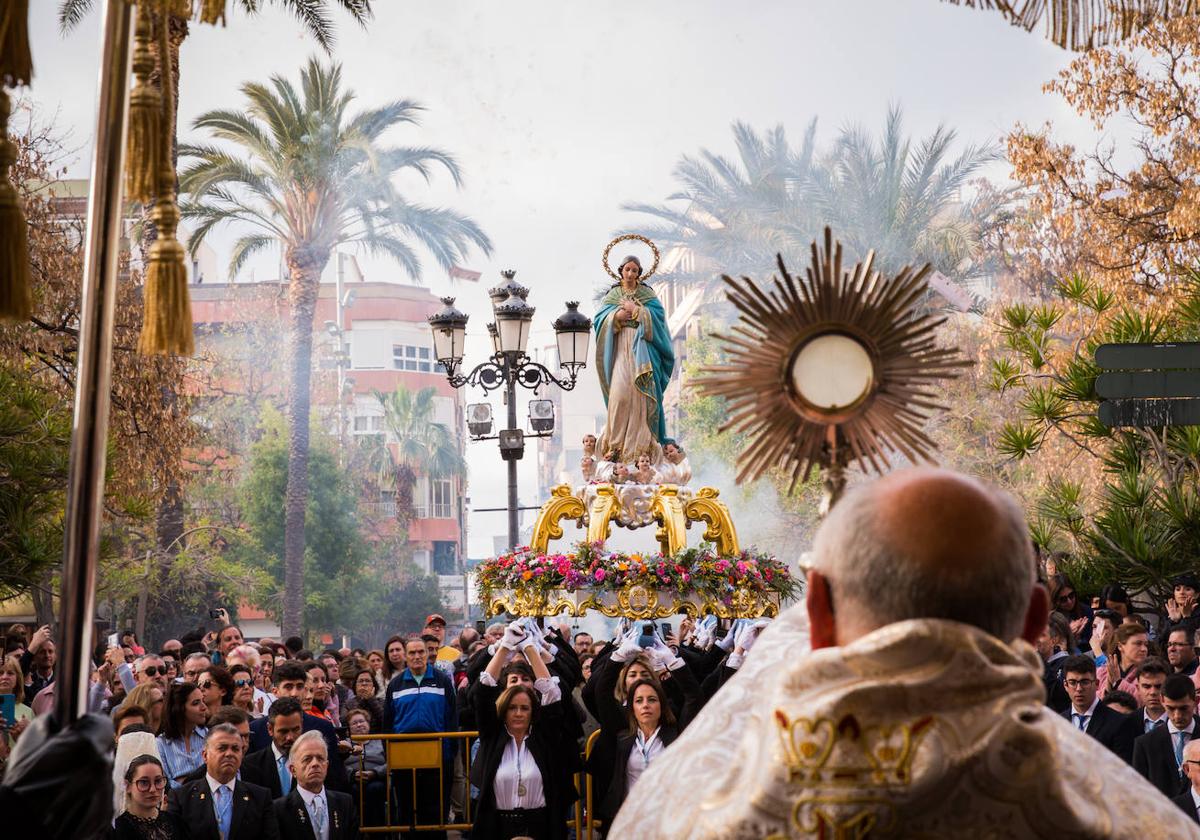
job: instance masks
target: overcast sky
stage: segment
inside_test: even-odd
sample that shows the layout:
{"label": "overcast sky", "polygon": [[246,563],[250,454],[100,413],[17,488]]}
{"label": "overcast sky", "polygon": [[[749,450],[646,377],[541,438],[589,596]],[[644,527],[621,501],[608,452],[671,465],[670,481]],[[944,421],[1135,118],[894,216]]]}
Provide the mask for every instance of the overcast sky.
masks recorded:
{"label": "overcast sky", "polygon": [[[1000,138],[1017,122],[1037,126],[1050,119],[1060,136],[1088,146],[1097,139],[1089,126],[1041,89],[1071,58],[1042,37],[1007,25],[998,15],[948,6],[935,0],[755,0],[736,4],[714,0],[607,1],[375,0],[376,19],[365,33],[339,12],[337,54],[347,82],[365,106],[411,97],[428,107],[421,126],[396,132],[396,142],[437,146],[454,154],[465,172],[465,186],[457,192],[447,178],[409,185],[412,199],[450,206],[477,219],[496,245],[492,258],[477,255],[466,264],[484,272],[484,283],[456,288],[429,262],[424,281],[435,293],[455,292],[478,333],[490,313],[485,291],[506,267],[516,268],[544,329],[570,297],[587,301],[602,276],[600,253],[616,230],[637,230],[636,220],[618,209],[623,201],[661,201],[674,190],[670,172],[680,155],[704,148],[733,155],[730,124],[741,119],[762,130],[781,122],[797,142],[811,117],[819,117],[819,139],[829,140],[847,122],[881,126],[889,103],[902,104],[910,132],[923,137],[942,121],[956,128],[965,143]],[[195,26],[182,51],[181,138],[200,139],[189,127],[196,115],[213,108],[237,106],[241,82],[295,72],[318,49],[293,20],[273,10],[251,20],[234,11],[226,29]],[[95,11],[65,38],[58,33],[53,0],[39,0],[31,9],[36,73],[31,97],[81,151],[69,175],[87,177],[93,132],[100,14]],[[504,485],[494,442],[469,446],[473,505],[502,505]],[[492,533],[503,533],[503,515],[478,515],[471,520],[470,555],[490,553]],[[401,280],[399,272],[386,264],[367,262],[368,280]],[[257,280],[275,276],[272,259],[253,265]],[[599,398],[589,369],[586,394],[567,395],[566,400]],[[229,235],[214,238],[222,267],[228,258]],[[482,356],[482,338],[467,348]],[[532,495],[532,472],[521,485]]]}

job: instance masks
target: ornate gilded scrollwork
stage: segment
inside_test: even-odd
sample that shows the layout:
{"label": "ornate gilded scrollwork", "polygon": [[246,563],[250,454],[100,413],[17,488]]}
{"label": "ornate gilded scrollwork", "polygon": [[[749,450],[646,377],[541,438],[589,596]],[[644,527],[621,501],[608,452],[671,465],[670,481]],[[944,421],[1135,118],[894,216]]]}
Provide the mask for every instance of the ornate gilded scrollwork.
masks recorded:
{"label": "ornate gilded scrollwork", "polygon": [[530,547],[535,551],[541,553],[547,553],[550,541],[562,538],[564,532],[559,522],[565,518],[575,519],[582,526],[584,517],[587,511],[583,502],[572,494],[571,488],[567,485],[559,485],[553,488],[550,499],[542,507],[534,524]]}
{"label": "ornate gilded scrollwork", "polygon": [[672,555],[686,548],[686,532],[687,522],[684,506],[678,495],[678,488],[672,485],[660,487],[651,501],[650,510],[659,524],[655,534],[664,555]]}
{"label": "ornate gilded scrollwork", "polygon": [[734,556],[740,553],[737,533],[728,508],[719,498],[719,490],[706,486],[698,492],[697,496],[683,506],[683,511],[689,526],[691,521],[704,521],[707,526],[703,538],[715,544],[722,556]]}
{"label": "ornate gilded scrollwork", "polygon": [[612,521],[618,514],[620,504],[612,484],[602,484],[597,487],[596,492],[589,515],[587,538],[589,542],[604,542],[608,537]]}
{"label": "ornate gilded scrollwork", "polygon": [[597,610],[608,617],[624,617],[640,620],[648,620],[664,618],[679,614],[685,614],[694,618],[700,614],[698,604],[685,599],[661,600],[657,590],[638,584],[634,584],[616,592],[607,592],[596,595],[588,606]]}

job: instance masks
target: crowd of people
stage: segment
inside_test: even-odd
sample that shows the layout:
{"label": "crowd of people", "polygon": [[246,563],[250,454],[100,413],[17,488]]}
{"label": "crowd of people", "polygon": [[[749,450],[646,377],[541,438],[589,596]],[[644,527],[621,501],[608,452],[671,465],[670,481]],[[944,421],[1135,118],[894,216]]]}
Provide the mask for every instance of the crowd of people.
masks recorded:
{"label": "crowd of people", "polygon": [[[382,649],[304,650],[301,639],[247,641],[234,623],[144,649],[131,631],[96,651],[89,705],[112,719],[116,744],[114,837],[309,837],[310,825],[318,840],[357,836],[358,826],[473,824],[465,836],[564,838],[575,811],[589,736],[597,732],[585,767],[593,781],[594,816],[603,830],[641,775],[738,667],[767,620],[720,626],[714,617],[681,623],[677,635],[667,624],[623,621],[612,640],[594,641],[590,634],[531,619],[466,627],[447,641],[444,617],[431,614],[420,633],[391,637]],[[32,718],[53,708],[57,651],[50,627],[12,626],[6,634],[0,693],[14,696],[13,721],[0,737],[0,768]],[[479,737],[448,737],[441,741],[441,767],[390,771],[383,740],[355,740],[354,735],[477,732]],[[446,836],[443,829],[403,831],[403,836]]]}
{"label": "crowd of people", "polygon": [[[403,837],[444,837],[448,825],[466,826],[462,836],[485,838],[568,838],[585,770],[591,787],[591,814],[600,832],[632,822],[627,801],[648,802],[647,786],[663,784],[663,770],[650,771],[717,694],[723,711],[706,713],[708,740],[738,737],[728,721],[744,713],[747,679],[720,691],[738,673],[769,621],[684,620],[675,631],[668,623],[622,620],[611,639],[598,639],[551,620],[521,619],[447,633],[446,620],[435,613],[418,633],[392,636],[381,649],[305,649],[300,638],[247,640],[226,614],[218,627],[145,649],[129,631],[95,651],[89,707],[110,717],[115,737],[113,838],[315,838],[354,838],[363,827],[401,826]],[[1035,643],[1043,665],[1041,688],[1032,669],[1033,695],[1082,748],[1089,737],[1133,769],[1196,823],[1200,823],[1200,740],[1196,725],[1200,580],[1190,574],[1178,577],[1163,621],[1147,621],[1137,603],[1118,587],[1105,587],[1089,605],[1051,558],[1044,564],[1021,637]],[[812,629],[791,617],[771,634],[773,648],[754,659],[754,686],[775,666],[785,675],[792,662],[778,646],[794,630],[812,651],[812,665],[788,680],[788,692],[821,691],[822,667],[834,674],[854,661],[853,613],[833,606],[833,592],[856,593],[884,616],[898,609],[905,587],[834,566],[829,580],[810,570],[807,608]],[[982,651],[1007,674],[1020,675],[1020,647],[987,647],[1013,631],[969,627],[976,618],[955,609],[914,623],[896,618],[872,644],[886,651],[854,666],[856,707],[874,690],[897,699],[905,693],[890,676],[871,689],[874,668],[917,668],[924,678],[945,668],[938,644]],[[52,628],[9,627],[0,672],[1,711],[0,768],[35,718],[53,709],[58,664]],[[451,733],[437,741],[370,739],[371,735],[417,735]],[[1041,726],[1026,710],[1011,721]],[[907,632],[919,647],[893,648]],[[774,711],[778,727],[791,726],[787,713]],[[829,646],[842,651],[835,659],[820,657]],[[1003,696],[1016,703],[1025,687]],[[920,665],[919,649],[936,668]],[[847,550],[816,552],[841,558]]]}
{"label": "crowd of people", "polygon": [[1166,618],[1157,622],[1147,621],[1123,587],[1104,586],[1089,605],[1050,557],[1047,578],[1053,611],[1037,648],[1043,660],[1047,705],[1134,767],[1157,788],[1196,818],[1200,817],[1200,742],[1190,749],[1196,730],[1197,694],[1200,684],[1197,632],[1200,628],[1200,579],[1190,572],[1173,579],[1173,593],[1166,606]]}

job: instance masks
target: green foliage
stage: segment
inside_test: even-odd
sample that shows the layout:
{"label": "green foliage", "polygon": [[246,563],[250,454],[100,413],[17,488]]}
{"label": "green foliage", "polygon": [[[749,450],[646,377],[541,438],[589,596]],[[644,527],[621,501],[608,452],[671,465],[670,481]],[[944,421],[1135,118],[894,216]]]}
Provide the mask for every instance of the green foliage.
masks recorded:
{"label": "green foliage", "polygon": [[[313,428],[308,463],[309,491],[305,523],[306,539],[305,566],[305,619],[307,626],[328,631],[353,630],[357,625],[359,604],[355,593],[364,580],[368,548],[360,532],[357,504],[358,495],[350,475],[339,466],[333,447],[319,429]],[[270,405],[263,407],[260,439],[250,447],[247,469],[237,489],[246,539],[230,547],[241,560],[266,572],[279,588],[283,586],[285,523],[284,499],[287,481],[288,459],[286,419]]]}
{"label": "green foliage", "polygon": [[1098,423],[1095,352],[1100,344],[1183,340],[1191,336],[1200,320],[1200,286],[1189,271],[1180,282],[1183,293],[1170,303],[1151,309],[1116,304],[1116,296],[1080,274],[1067,277],[1054,286],[1055,302],[1013,303],[1002,308],[995,328],[1013,355],[990,361],[991,386],[997,390],[1016,390],[1015,411],[993,440],[993,448],[1016,461],[1034,456],[1051,437],[1067,440],[1107,478],[1090,497],[1080,483],[1050,475],[1037,501],[1030,534],[1043,549],[1069,552],[1062,565],[1077,587],[1087,592],[1107,583],[1120,583],[1134,592],[1146,592],[1161,603],[1170,595],[1170,579],[1180,572],[1195,569],[1200,550],[1200,427],[1168,427],[1164,429],[1111,430]]}
{"label": "green foliage", "polygon": [[782,125],[760,134],[741,121],[731,127],[738,156],[729,158],[705,149],[680,159],[672,173],[679,189],[662,205],[630,203],[623,208],[652,218],[657,224],[639,223],[639,228],[663,245],[681,247],[695,257],[672,275],[685,282],[708,282],[715,274],[766,276],[774,272],[777,253],[801,259],[829,224],[853,261],[874,250],[877,268],[887,273],[928,262],[946,277],[959,282],[992,272],[981,241],[1008,214],[1009,192],[982,188],[969,200],[961,201],[962,189],[1000,154],[996,145],[968,146],[952,159],[957,133],[943,125],[919,141],[905,134],[901,109],[891,108],[878,136],[859,125],[847,126],[823,151],[816,148],[816,119],[808,125],[800,145],[791,146]]}
{"label": "green foliage", "polygon": [[61,560],[71,421],[70,406],[36,380],[28,370],[14,370],[3,364],[0,368],[0,600],[24,593],[40,581]]}

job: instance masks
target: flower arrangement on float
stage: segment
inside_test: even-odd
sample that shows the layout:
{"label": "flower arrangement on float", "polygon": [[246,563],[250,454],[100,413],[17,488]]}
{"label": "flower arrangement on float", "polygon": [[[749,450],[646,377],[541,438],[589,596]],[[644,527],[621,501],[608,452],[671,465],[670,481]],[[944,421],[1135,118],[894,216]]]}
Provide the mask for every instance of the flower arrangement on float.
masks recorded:
{"label": "flower arrangement on float", "polygon": [[569,552],[539,553],[524,546],[485,561],[475,569],[480,598],[490,616],[505,612],[520,615],[553,615],[565,612],[577,616],[593,608],[607,615],[634,618],[659,618],[681,613],[696,615],[711,613],[732,619],[777,615],[781,603],[796,597],[799,585],[786,566],[772,555],[747,549],[734,556],[722,556],[709,544],[686,548],[674,554],[610,551],[601,543],[580,542]]}

